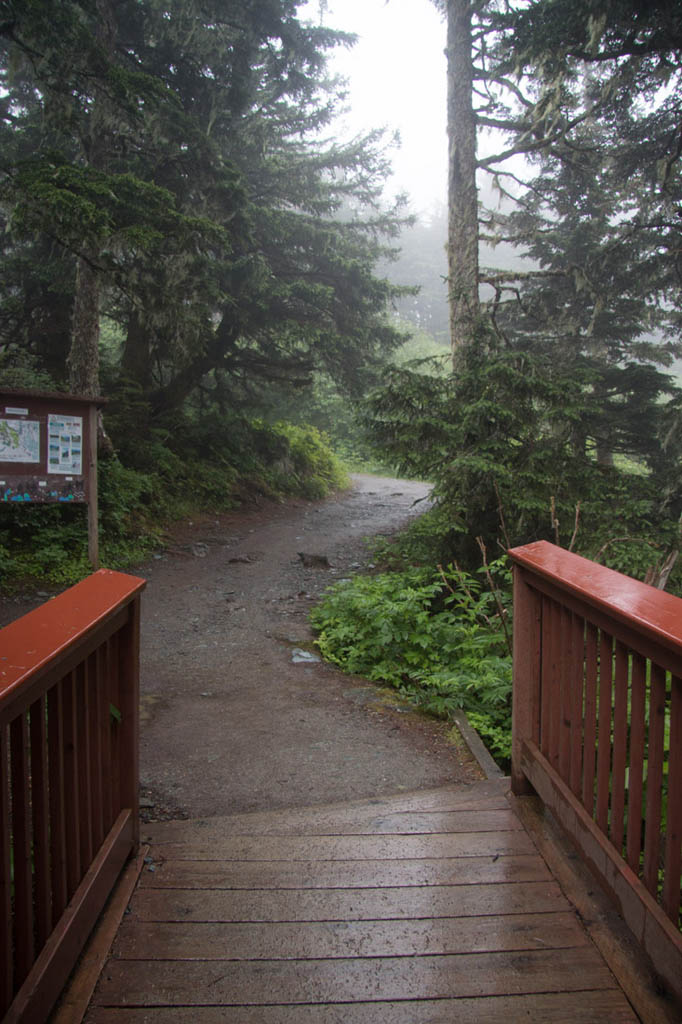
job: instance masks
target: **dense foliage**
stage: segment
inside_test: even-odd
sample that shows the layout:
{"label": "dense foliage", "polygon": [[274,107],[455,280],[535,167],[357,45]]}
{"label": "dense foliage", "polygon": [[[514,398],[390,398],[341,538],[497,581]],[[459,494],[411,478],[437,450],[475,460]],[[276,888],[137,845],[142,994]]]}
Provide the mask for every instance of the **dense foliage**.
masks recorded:
{"label": "dense foliage", "polygon": [[[480,690],[464,644],[462,662],[447,640],[461,633],[481,562],[514,545],[543,537],[641,578],[681,591],[679,564],[667,577],[679,551],[682,486],[680,438],[682,395],[668,369],[680,354],[680,208],[682,196],[679,95],[682,82],[680,19],[676,4],[547,0],[529,2],[436,0],[448,22],[450,174],[449,195],[449,280],[453,373],[445,377],[419,366],[394,368],[368,398],[367,421],[380,447],[402,470],[435,480],[438,505],[430,528],[423,523],[418,545],[400,545],[402,559],[424,567],[350,586],[330,596],[317,618],[321,647],[346,666],[408,689],[423,705],[437,706],[438,679],[447,679],[447,700],[461,701],[471,678],[475,717],[490,688],[486,658],[502,638],[481,618]],[[527,262],[515,264],[479,266],[480,242],[515,246]],[[490,174],[501,198],[497,209],[477,210],[478,186],[483,172]],[[476,148],[476,135],[487,128],[497,133],[497,147]],[[458,563],[456,585],[438,575],[434,564]],[[450,622],[443,604],[446,593],[459,613]],[[482,728],[496,730],[484,707]],[[422,646],[418,638],[429,635],[437,642]]]}
{"label": "dense foliage", "polygon": [[[312,613],[312,624],[319,633],[317,643],[323,655],[347,671],[395,687],[416,706],[441,717],[456,709],[465,709],[494,754],[504,765],[511,754],[511,656],[498,615],[498,601],[507,599],[488,589],[486,581],[451,566],[447,571],[422,568],[363,577],[338,584],[328,592],[323,603]],[[499,562],[490,568],[504,585],[507,572]]]}
{"label": "dense foliage", "polygon": [[[327,76],[326,55],[352,38],[300,20],[296,0],[0,0],[0,371],[4,385],[69,388],[108,395],[101,462],[102,535],[106,560],[119,563],[159,537],[159,523],[193,506],[227,508],[247,486],[262,493],[319,496],[343,478],[317,428],[332,426],[338,449],[368,458],[356,432],[355,403],[364,397],[367,426],[388,464],[434,481],[438,505],[402,550],[408,573],[359,581],[335,592],[316,619],[324,652],[355,670],[393,682],[433,710],[466,706],[503,751],[508,672],[504,641],[487,605],[506,600],[501,576],[492,592],[478,587],[481,558],[497,559],[502,548],[543,537],[654,582],[679,549],[682,508],[682,395],[668,371],[680,354],[682,37],[676,5],[628,0],[435,1],[448,20],[450,203],[406,236],[405,257],[388,280],[402,221],[401,204],[381,197],[388,164],[378,131],[342,146],[332,136],[341,92]],[[65,579],[78,570],[82,516],[77,509],[0,509],[0,569]],[[430,357],[444,341],[442,236],[447,219],[452,373],[437,358],[385,366],[405,337],[400,321],[386,316],[391,303],[421,331],[411,354]],[[478,209],[483,173],[501,197],[497,208]],[[497,132],[498,146],[480,146],[483,131]],[[667,585],[679,590],[680,566]]]}
{"label": "dense foliage", "polygon": [[377,133],[343,146],[326,137],[338,96],[325,76],[326,53],[350,38],[298,21],[293,0],[239,3],[216,0],[116,3],[111,0],[35,0],[29,4],[4,0],[0,17],[0,147],[0,207],[4,232],[0,262],[0,341],[3,367],[30,363],[64,381],[77,390],[96,390],[99,316],[102,309],[118,327],[118,348],[109,353],[107,390],[132,380],[154,420],[179,410],[197,391],[220,408],[243,402],[273,381],[305,382],[316,367],[332,373],[338,388],[360,388],[366,366],[400,339],[383,314],[395,288],[371,272],[400,224],[395,206],[388,212],[378,204],[387,167]]}
{"label": "dense foliage", "polygon": [[[115,565],[158,537],[158,524],[190,503],[220,508],[233,503],[245,490],[316,497],[339,484],[341,475],[324,443],[300,414],[312,390],[327,389],[329,406],[316,422],[325,426],[337,405],[366,390],[384,359],[405,337],[386,315],[387,304],[402,293],[383,274],[402,221],[399,201],[386,205],[381,191],[389,167],[380,131],[339,145],[330,131],[342,91],[326,74],[327,55],[353,38],[298,19],[296,0],[173,0],[161,6],[149,0],[0,0],[0,384],[107,396],[100,448],[103,557]],[[4,574],[28,570],[58,578],[76,572],[83,559],[66,568],[83,521],[77,510],[1,511]],[[21,554],[29,534],[46,557]],[[58,523],[63,524],[64,553],[58,554]],[[278,424],[288,407],[296,426]]]}

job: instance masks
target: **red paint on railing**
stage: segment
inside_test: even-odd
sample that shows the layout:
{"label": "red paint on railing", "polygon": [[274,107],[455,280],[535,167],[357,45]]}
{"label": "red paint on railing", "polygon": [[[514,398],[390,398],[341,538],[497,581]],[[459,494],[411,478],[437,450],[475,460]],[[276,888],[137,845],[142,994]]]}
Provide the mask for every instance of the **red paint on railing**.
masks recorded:
{"label": "red paint on railing", "polygon": [[45,1020],[115,882],[118,872],[138,842],[138,753],[139,596],[145,580],[102,569],[79,584],[0,631],[0,1013],[7,1022]]}
{"label": "red paint on railing", "polygon": [[559,586],[562,590],[586,601],[590,606],[604,611],[624,624],[632,626],[635,631],[648,636],[678,652],[682,649],[682,617],[680,599],[544,541],[539,541],[519,548],[511,549],[508,554],[516,564]]}
{"label": "red paint on railing", "polygon": [[534,788],[561,820],[617,902],[628,923],[676,994],[682,998],[682,937],[679,930],[682,871],[682,600],[543,541],[510,551],[515,567],[514,616],[514,687],[512,785],[517,795]]}
{"label": "red paint on railing", "polygon": [[12,690],[47,665],[54,665],[60,656],[97,629],[98,624],[110,617],[133,598],[145,585],[146,580],[106,569],[101,569],[78,584],[10,624],[0,631],[0,700],[9,697]]}

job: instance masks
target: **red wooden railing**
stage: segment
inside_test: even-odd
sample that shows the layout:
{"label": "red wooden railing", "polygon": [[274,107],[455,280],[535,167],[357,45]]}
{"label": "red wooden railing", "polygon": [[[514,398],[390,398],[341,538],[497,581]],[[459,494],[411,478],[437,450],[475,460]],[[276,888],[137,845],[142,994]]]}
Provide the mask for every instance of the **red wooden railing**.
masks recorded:
{"label": "red wooden railing", "polygon": [[0,631],[0,1015],[5,1022],[46,1020],[127,858],[138,844],[138,719],[139,597],[144,580],[102,569],[84,581]]}
{"label": "red wooden railing", "polygon": [[518,795],[533,789],[561,822],[615,900],[623,917],[673,992],[682,997],[682,936],[679,929],[682,864],[682,601],[548,543],[540,542],[510,551],[514,566],[514,695],[512,788]]}

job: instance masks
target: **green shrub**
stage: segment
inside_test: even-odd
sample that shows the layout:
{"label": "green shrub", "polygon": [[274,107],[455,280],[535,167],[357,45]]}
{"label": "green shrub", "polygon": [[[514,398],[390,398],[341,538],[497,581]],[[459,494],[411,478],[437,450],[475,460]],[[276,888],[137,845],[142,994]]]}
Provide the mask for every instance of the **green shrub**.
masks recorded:
{"label": "green shrub", "polygon": [[275,432],[286,440],[288,448],[285,457],[272,469],[273,479],[276,487],[289,494],[299,494],[312,500],[319,499],[335,490],[349,486],[348,476],[342,464],[332,451],[328,437],[314,427],[295,425],[279,422],[274,427]]}
{"label": "green shrub", "polygon": [[500,588],[494,595],[478,575],[469,575],[452,566],[445,572],[422,568],[358,577],[332,587],[311,614],[311,622],[318,635],[316,643],[324,656],[347,672],[361,675],[370,680],[393,686],[420,708],[442,717],[458,707],[475,716],[482,735],[491,741],[492,751],[505,765],[510,754],[511,730],[511,657],[498,613],[498,602],[506,618],[509,604],[509,573],[499,561],[490,567]]}

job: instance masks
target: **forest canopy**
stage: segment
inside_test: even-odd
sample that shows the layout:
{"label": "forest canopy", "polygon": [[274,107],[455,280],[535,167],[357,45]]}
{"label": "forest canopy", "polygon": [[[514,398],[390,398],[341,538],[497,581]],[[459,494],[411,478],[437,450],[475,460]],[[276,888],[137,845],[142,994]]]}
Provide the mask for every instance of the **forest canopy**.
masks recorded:
{"label": "forest canopy", "polygon": [[[279,417],[331,427],[346,451],[358,445],[349,399],[364,399],[368,429],[390,463],[433,480],[449,521],[443,557],[478,558],[477,535],[494,547],[572,531],[577,515],[583,552],[643,574],[676,547],[682,500],[680,473],[680,392],[670,371],[680,354],[680,20],[675,3],[627,0],[438,1],[449,62],[449,165],[447,268],[441,263],[443,216],[406,231],[402,200],[386,201],[387,141],[379,130],[341,144],[335,136],[344,87],[329,74],[329,56],[354,37],[302,19],[296,0],[1,0],[0,16],[0,367],[3,383],[63,388],[109,398],[104,424],[112,460],[103,474],[138,473],[125,514],[196,474],[203,459],[211,467],[194,493],[225,501],[246,462],[267,489],[271,466],[291,466],[290,439],[270,433]],[[443,291],[450,299],[451,372],[386,363],[405,337],[407,321],[444,342]],[[420,267],[427,283],[418,296],[410,287]],[[392,270],[401,243],[407,254]],[[495,191],[498,205],[480,203]]]}
{"label": "forest canopy", "polygon": [[[400,227],[399,209],[379,204],[387,164],[379,132],[342,146],[334,141],[330,126],[341,94],[326,72],[326,55],[352,38],[298,21],[292,0],[239,2],[176,0],[161,5],[147,0],[7,0],[1,6],[0,204],[3,232],[0,323],[3,368],[32,367],[61,383],[88,395],[132,381],[155,418],[179,410],[196,389],[209,387],[225,402],[266,380],[305,380],[315,368],[326,368],[344,388],[357,387],[363,366],[400,339],[385,319],[386,304],[397,290],[371,271]],[[117,343],[108,347],[104,382],[98,374],[98,332],[103,317]]]}

